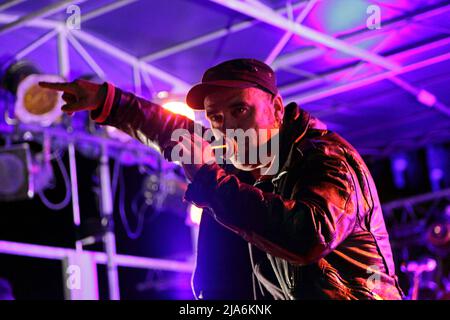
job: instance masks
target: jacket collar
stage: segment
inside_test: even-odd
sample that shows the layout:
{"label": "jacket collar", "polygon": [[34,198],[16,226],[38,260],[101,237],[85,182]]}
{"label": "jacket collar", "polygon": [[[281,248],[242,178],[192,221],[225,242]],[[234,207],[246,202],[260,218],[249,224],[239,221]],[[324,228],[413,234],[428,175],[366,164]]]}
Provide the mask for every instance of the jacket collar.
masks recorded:
{"label": "jacket collar", "polygon": [[285,108],[285,113],[283,118],[283,122],[282,126],[280,130],[281,138],[282,139],[281,144],[288,146],[290,146],[294,143],[299,142],[309,129],[322,130],[327,130],[327,126],[321,121],[303,109],[302,109],[294,102],[287,104]]}
{"label": "jacket collar", "polygon": [[286,173],[290,163],[292,162],[292,158],[295,154],[294,151],[298,144],[307,134],[309,130],[326,130],[326,125],[306,111],[300,108],[297,104],[293,102],[285,106],[285,111],[281,128],[279,134],[279,153],[275,156],[279,158],[276,161],[279,168],[277,172],[274,176],[262,176],[258,179],[257,183],[270,180],[272,181],[279,179],[282,175]]}
{"label": "jacket collar", "polygon": [[[280,145],[278,157],[279,157],[279,169],[276,177],[283,173],[290,162],[290,158],[296,145],[303,139],[309,130],[327,130],[326,125],[318,119],[299,107],[297,103],[293,102],[285,106],[285,111],[281,128],[280,129]],[[249,184],[252,179],[250,173],[239,170],[230,165],[225,169],[230,173],[239,174],[238,177],[247,178]],[[272,179],[274,177],[264,176],[257,181],[263,181]]]}
{"label": "jacket collar", "polygon": [[280,145],[279,156],[280,154],[279,164],[281,169],[285,168],[289,162],[292,151],[296,146],[307,134],[309,130],[327,130],[327,126],[321,121],[303,109],[302,109],[294,102],[286,104],[282,127],[280,130]]}

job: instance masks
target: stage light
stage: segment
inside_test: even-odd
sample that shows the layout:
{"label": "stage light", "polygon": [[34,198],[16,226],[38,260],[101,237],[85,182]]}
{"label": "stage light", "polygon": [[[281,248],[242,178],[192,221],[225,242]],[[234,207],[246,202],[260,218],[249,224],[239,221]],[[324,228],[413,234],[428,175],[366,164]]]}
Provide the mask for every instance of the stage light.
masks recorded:
{"label": "stage light", "polygon": [[401,271],[406,272],[418,273],[427,272],[431,272],[435,270],[437,265],[437,263],[435,259],[427,257],[425,257],[418,261],[411,261],[407,263],[401,265]]}
{"label": "stage light", "polygon": [[432,107],[436,104],[437,100],[436,96],[433,95],[433,94],[426,90],[423,89],[419,91],[419,92],[417,95],[417,100],[421,103],[428,107]]}
{"label": "stage light", "polygon": [[428,169],[429,175],[429,179],[433,191],[437,191],[450,187],[450,148],[444,144],[434,144],[436,145],[431,145],[426,148],[426,161]]}
{"label": "stage light", "polygon": [[435,253],[441,256],[446,257],[450,252],[450,217],[444,217],[434,222],[427,228],[427,245],[430,250]]}
{"label": "stage light", "polygon": [[192,204],[191,203],[188,207],[188,215],[186,220],[186,224],[191,225],[197,225],[197,227],[200,223],[203,210],[203,209],[196,206]]}
{"label": "stage light", "polygon": [[182,115],[192,120],[195,120],[195,114],[194,110],[189,107],[185,102],[185,96],[181,94],[177,94],[166,91],[159,91],[154,97],[153,102],[161,106],[165,109],[173,113]]}
{"label": "stage light", "polygon": [[185,95],[181,94],[173,93],[166,91],[161,91],[156,94],[151,101],[161,106],[165,109],[173,113],[182,115],[202,125],[203,127],[208,128],[210,127],[210,123],[206,118],[204,110],[194,110],[188,106],[185,102]]}
{"label": "stage light", "polygon": [[56,82],[62,82],[65,80],[57,75],[41,74],[33,64],[24,60],[20,60],[9,65],[0,77],[2,86],[16,96],[14,111],[15,116],[20,122],[40,124],[42,126],[49,126],[56,122],[58,118],[62,115],[61,107],[64,103],[62,99],[62,94],[56,91],[43,88],[38,85],[39,81]]}
{"label": "stage light", "polygon": [[41,81],[54,82],[60,82],[64,80],[58,76],[52,75],[30,75],[20,83],[17,92],[15,107],[15,114],[20,121],[26,123],[38,123],[44,126],[49,126],[55,122],[62,114],[61,107],[64,104],[60,93],[40,87],[37,83]]}
{"label": "stage light", "polygon": [[167,99],[169,96],[169,92],[165,91],[161,91],[157,93],[157,98],[162,99]]}
{"label": "stage light", "polygon": [[193,109],[190,108],[186,103],[178,101],[169,101],[162,104],[163,108],[177,114],[183,115],[192,120],[195,120],[195,115]]}
{"label": "stage light", "polygon": [[402,189],[406,187],[406,178],[405,180],[406,171],[408,167],[408,160],[405,154],[398,154],[393,156],[391,163],[392,170],[395,186],[400,189]]}
{"label": "stage light", "polygon": [[418,150],[412,150],[408,151],[403,151],[395,153],[391,155],[391,169],[394,186],[399,190],[416,193],[420,190],[424,190],[424,187],[428,181],[427,173],[422,164],[422,153]]}

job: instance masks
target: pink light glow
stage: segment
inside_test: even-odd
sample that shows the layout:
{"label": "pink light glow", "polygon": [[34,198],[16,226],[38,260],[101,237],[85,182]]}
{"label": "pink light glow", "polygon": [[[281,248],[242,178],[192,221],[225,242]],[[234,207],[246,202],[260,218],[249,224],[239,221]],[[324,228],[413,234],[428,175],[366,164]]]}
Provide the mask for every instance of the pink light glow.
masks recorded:
{"label": "pink light glow", "polygon": [[417,100],[423,104],[429,107],[431,107],[435,105],[437,101],[436,97],[434,95],[427,91],[423,89],[421,89],[417,96]]}
{"label": "pink light glow", "polygon": [[193,109],[192,109],[184,103],[179,101],[171,101],[164,103],[162,106],[163,108],[177,114],[183,115],[192,120],[194,120],[195,116]]}

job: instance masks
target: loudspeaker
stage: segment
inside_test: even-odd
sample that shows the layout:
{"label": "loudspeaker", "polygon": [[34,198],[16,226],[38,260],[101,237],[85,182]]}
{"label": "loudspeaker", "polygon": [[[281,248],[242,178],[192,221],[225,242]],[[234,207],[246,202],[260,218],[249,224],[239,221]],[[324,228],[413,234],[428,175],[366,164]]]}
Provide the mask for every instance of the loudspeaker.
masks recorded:
{"label": "loudspeaker", "polygon": [[19,144],[1,148],[0,149],[0,201],[12,201],[28,199],[32,198],[34,195],[33,180],[31,172],[31,156],[28,144]]}

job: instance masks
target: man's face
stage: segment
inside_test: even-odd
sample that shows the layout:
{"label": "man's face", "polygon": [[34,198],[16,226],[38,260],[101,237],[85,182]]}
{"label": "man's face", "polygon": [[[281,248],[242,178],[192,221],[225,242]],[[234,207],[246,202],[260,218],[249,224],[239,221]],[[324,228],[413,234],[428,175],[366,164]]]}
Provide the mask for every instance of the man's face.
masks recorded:
{"label": "man's face", "polygon": [[[264,91],[257,88],[247,88],[243,89],[231,88],[220,88],[205,97],[204,103],[206,115],[215,133],[216,138],[218,138],[217,130],[221,134],[226,135],[226,129],[241,129],[245,131],[252,128],[258,132],[264,131],[268,134],[264,135],[258,134],[258,139],[251,139],[246,144],[245,152],[247,160],[249,150],[253,148],[253,150],[264,144],[266,144],[271,137],[271,133],[270,129],[277,129],[280,127],[283,114],[283,108],[282,101],[280,96],[274,96]],[[241,164],[240,169],[249,170],[256,166],[242,166]]]}
{"label": "man's face", "polygon": [[247,88],[243,89],[231,88],[220,88],[205,97],[204,103],[206,115],[211,124],[212,128],[217,129],[224,133],[226,129],[241,129],[246,130],[251,128],[256,129],[267,129],[276,128],[280,122],[277,118],[277,113],[274,106],[274,97],[270,94],[262,90],[255,88]]}

